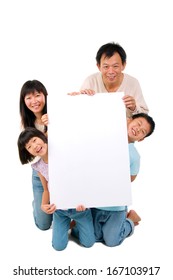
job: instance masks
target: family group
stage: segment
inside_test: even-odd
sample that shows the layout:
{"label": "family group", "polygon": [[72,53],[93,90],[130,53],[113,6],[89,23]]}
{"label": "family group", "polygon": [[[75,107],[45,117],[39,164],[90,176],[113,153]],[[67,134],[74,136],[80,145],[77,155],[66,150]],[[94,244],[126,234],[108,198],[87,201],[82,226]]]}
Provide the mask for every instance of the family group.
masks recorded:
{"label": "family group", "polygon": [[[26,164],[31,162],[32,172],[33,202],[33,214],[35,223],[38,228],[42,230],[48,230],[52,226],[52,245],[54,249],[59,251],[65,249],[68,243],[69,233],[76,238],[81,245],[88,248],[94,245],[95,242],[101,242],[111,247],[120,245],[125,239],[133,234],[135,226],[137,226],[141,220],[140,216],[133,210],[128,211],[127,205],[121,206],[117,205],[97,208],[86,208],[85,205],[77,205],[75,209],[59,209],[58,205],[50,204],[48,162],[48,136],[47,91],[44,85],[38,80],[28,80],[23,84],[20,94],[20,113],[22,130],[18,138],[18,147],[19,157],[22,164]],[[72,96],[83,94],[91,95],[102,93],[111,93],[124,92],[123,101],[126,109],[127,123],[127,132],[129,151],[131,183],[134,181],[139,172],[140,164],[140,156],[134,144],[137,141],[142,141],[153,133],[155,127],[155,123],[152,117],[148,113],[148,107],[144,99],[140,85],[137,79],[123,72],[125,71],[127,57],[125,50],[117,43],[112,42],[102,45],[99,49],[96,55],[96,64],[99,71],[91,75],[85,79],[79,91],[75,91],[67,94]]]}

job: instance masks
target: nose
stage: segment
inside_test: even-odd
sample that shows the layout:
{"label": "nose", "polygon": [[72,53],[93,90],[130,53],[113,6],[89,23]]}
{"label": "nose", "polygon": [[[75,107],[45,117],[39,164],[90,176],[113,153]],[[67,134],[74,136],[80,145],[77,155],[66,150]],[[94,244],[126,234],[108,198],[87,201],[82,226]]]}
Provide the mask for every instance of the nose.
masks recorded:
{"label": "nose", "polygon": [[32,146],[34,151],[35,150],[37,149],[37,144],[35,143],[34,142]]}
{"label": "nose", "polygon": [[37,101],[36,97],[33,96],[32,101],[32,103],[36,103]]}
{"label": "nose", "polygon": [[108,73],[113,73],[114,71],[113,67],[111,65],[108,69]]}
{"label": "nose", "polygon": [[140,132],[140,128],[138,127],[137,126],[136,130],[139,135]]}

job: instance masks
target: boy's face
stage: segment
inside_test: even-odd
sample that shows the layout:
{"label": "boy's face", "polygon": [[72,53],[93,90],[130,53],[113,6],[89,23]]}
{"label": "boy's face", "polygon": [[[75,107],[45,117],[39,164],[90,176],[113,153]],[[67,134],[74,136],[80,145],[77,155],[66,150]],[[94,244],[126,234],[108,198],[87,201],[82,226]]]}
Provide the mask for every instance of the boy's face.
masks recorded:
{"label": "boy's face", "polygon": [[42,156],[46,155],[47,151],[47,143],[44,143],[44,142],[41,138],[37,137],[32,137],[25,146],[26,150],[32,155],[34,156],[38,156],[42,157]]}
{"label": "boy's face", "polygon": [[127,123],[127,127],[128,137],[129,142],[142,141],[145,137],[150,131],[150,125],[145,118],[141,117],[134,119],[128,119]]}

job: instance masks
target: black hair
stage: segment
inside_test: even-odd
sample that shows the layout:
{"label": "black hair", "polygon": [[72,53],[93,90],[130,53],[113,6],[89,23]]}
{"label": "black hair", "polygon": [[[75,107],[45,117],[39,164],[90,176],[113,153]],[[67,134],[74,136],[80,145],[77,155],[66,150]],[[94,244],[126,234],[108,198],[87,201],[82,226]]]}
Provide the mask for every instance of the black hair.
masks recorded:
{"label": "black hair", "polygon": [[31,127],[27,127],[24,131],[21,132],[18,138],[17,144],[18,146],[19,157],[22,164],[26,164],[32,161],[35,157],[28,152],[25,147],[28,142],[29,142],[31,138],[36,137],[38,137],[43,140],[44,143],[48,143],[48,140],[45,134],[39,130],[35,128]]}
{"label": "black hair", "polygon": [[98,51],[96,55],[96,61],[98,65],[100,65],[100,61],[103,54],[106,55],[104,56],[109,58],[111,57],[116,53],[118,53],[120,55],[122,62],[123,66],[126,62],[127,56],[125,50],[117,43],[111,42],[113,43],[108,43],[104,45],[101,46]]}

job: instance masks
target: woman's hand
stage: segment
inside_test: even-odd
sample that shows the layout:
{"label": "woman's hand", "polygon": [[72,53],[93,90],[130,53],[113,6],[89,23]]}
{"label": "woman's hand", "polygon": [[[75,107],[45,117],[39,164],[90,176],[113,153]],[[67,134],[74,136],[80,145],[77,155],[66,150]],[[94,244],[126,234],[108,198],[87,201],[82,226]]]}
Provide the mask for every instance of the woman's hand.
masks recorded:
{"label": "woman's hand", "polygon": [[42,115],[41,119],[42,123],[46,126],[48,125],[48,114],[43,114],[45,115]]}

